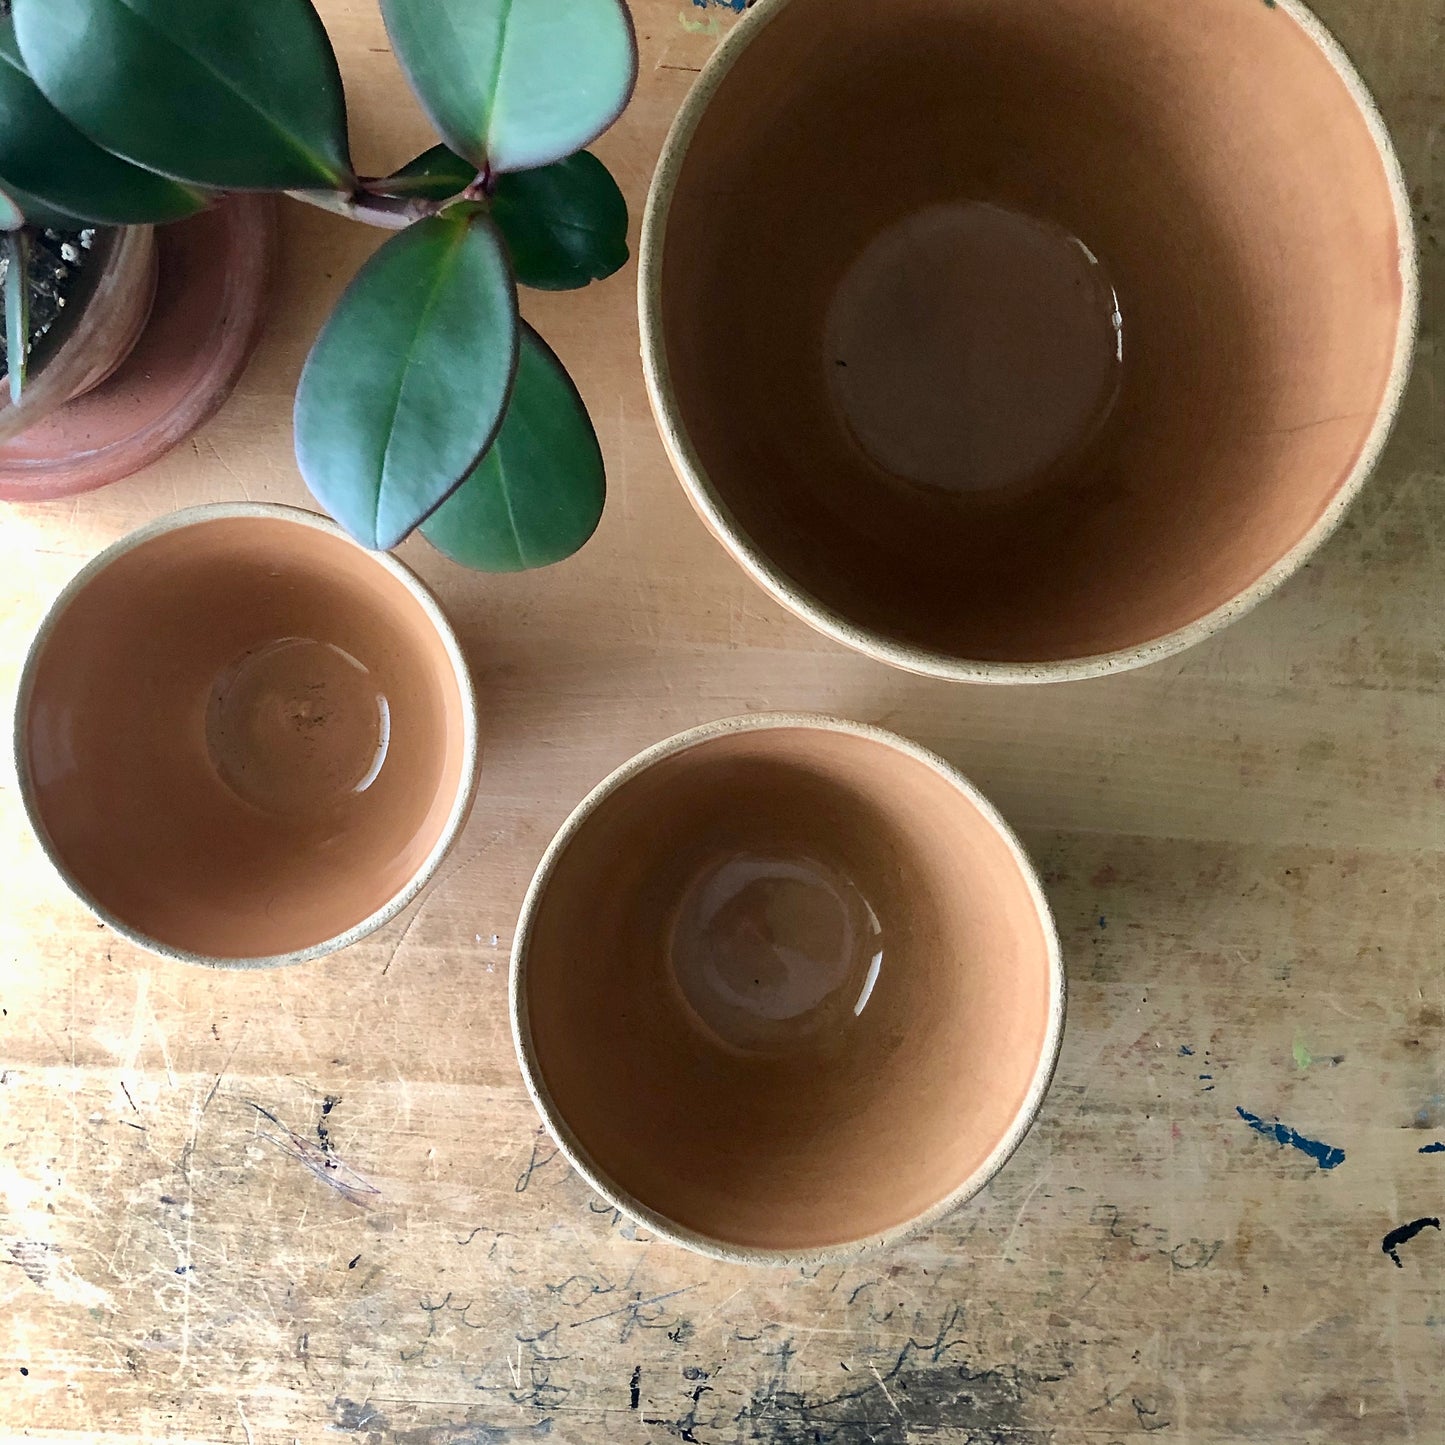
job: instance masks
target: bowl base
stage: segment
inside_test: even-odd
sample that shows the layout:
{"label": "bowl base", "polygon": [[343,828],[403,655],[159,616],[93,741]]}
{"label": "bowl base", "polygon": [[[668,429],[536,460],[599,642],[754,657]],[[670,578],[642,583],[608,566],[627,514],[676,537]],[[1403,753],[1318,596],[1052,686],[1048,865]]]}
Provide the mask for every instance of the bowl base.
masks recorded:
{"label": "bowl base", "polygon": [[833,401],[847,432],[876,466],[893,477],[945,493],[992,492],[1047,480],[1073,465],[1105,422],[1119,391],[1123,344],[1118,297],[1099,260],[1084,242],[1049,222],[983,200],[929,204],[886,227],[852,260],[834,296],[825,325],[825,366]]}

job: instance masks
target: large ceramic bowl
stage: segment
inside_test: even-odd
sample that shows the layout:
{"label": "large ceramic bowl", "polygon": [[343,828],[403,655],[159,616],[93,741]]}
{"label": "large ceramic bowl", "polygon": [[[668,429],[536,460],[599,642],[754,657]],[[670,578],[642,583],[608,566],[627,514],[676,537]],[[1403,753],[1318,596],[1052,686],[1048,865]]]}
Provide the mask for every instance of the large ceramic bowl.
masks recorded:
{"label": "large ceramic bowl", "polygon": [[734,558],[778,600],[835,639],[903,668],[966,681],[1030,681],[1103,674],[1161,658],[1211,634],[1275,589],[1329,534],[1379,458],[1405,383],[1417,312],[1416,272],[1407,193],[1380,116],[1342,50],[1296,0],[1043,0],[760,0],[705,67],[666,141],[647,206],[640,257],[641,330],[647,382],[663,438],[692,503]]}
{"label": "large ceramic bowl", "polygon": [[1037,1113],[1054,1067],[1063,1023],[1064,983],[1055,928],[1036,877],[1019,844],[994,810],[953,767],[912,743],[873,728],[826,718],[764,715],[708,725],[655,746],[612,774],[577,808],[547,851],[524,903],[514,945],[511,990],[514,1034],[526,1083],[547,1125],[581,1175],[606,1199],[665,1238],[721,1259],[768,1264],[806,1264],[888,1243],[932,1222],[985,1186],[1017,1146]]}
{"label": "large ceramic bowl", "polygon": [[478,737],[475,700],[465,657],[434,599],[413,575],[389,556],[366,551],[321,517],[282,506],[230,504],[194,508],[161,519],[109,547],[65,588],[40,627],[22,674],[16,710],[16,768],[26,809],[45,850],[71,889],[118,933],[169,958],[240,967],[303,961],[351,943],[393,917],[429,880],[465,821],[477,777]]}

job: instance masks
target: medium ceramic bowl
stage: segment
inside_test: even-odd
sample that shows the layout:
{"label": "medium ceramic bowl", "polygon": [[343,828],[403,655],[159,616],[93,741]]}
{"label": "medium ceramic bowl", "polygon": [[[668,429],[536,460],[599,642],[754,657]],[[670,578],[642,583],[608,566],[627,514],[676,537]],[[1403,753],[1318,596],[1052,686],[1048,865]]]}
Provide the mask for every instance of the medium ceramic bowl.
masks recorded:
{"label": "medium ceramic bowl", "polygon": [[1275,589],[1329,533],[1379,457],[1405,385],[1417,313],[1416,270],[1407,191],[1379,114],[1340,47],[1296,0],[1047,0],[760,0],[704,68],[664,147],[646,211],[639,260],[644,367],[660,430],[692,503],[737,561],[778,600],[836,639],[899,667],[969,682],[1051,680],[1107,673],[1161,658],[1211,634]]}
{"label": "medium ceramic bowl", "polygon": [[608,778],[573,813],[547,851],[522,908],[513,954],[511,996],[514,1035],[527,1086],[544,1120],[574,1166],[600,1195],[663,1237],[717,1258],[760,1263],[806,1263],[888,1243],[933,1221],[983,1187],[1006,1161],[1035,1117],[1054,1067],[1063,1023],[1064,983],[1056,932],[1036,877],[1017,841],[990,805],[947,763],[905,740],[870,727],[823,718],[764,715],[711,724],[652,747]]}
{"label": "medium ceramic bowl", "polygon": [[109,547],[65,588],[40,627],[22,674],[16,712],[16,762],[21,794],[41,843],[71,889],[118,933],[163,955],[192,962],[251,967],[302,961],[350,944],[394,916],[429,879],[465,821],[477,775],[478,733],[475,701],[466,661],[439,607],[417,578],[390,557],[365,551],[321,517],[287,507],[230,504],[195,508],[163,518]]}

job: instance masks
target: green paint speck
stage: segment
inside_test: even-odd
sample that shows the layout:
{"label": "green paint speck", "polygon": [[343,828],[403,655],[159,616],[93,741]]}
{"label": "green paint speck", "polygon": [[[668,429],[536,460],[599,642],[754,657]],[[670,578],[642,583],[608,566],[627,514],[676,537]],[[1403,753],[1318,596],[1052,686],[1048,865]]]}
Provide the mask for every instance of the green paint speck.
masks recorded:
{"label": "green paint speck", "polygon": [[1295,1035],[1292,1052],[1295,1065],[1301,1070],[1307,1069],[1313,1061],[1313,1056],[1300,1035]]}
{"label": "green paint speck", "polygon": [[[678,17],[679,23],[684,30],[690,33],[716,36],[720,34],[722,27],[720,18],[716,13],[710,14],[706,20],[692,18],[686,11],[681,11]],[[1273,0],[1267,0],[1268,4]]]}

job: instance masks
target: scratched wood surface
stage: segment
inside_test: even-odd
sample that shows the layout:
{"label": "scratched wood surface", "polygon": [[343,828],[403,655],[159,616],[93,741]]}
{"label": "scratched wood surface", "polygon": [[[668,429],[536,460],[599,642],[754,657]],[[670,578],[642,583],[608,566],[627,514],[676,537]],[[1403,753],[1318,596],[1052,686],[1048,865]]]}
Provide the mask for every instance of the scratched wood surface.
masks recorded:
{"label": "scratched wood surface", "polygon": [[[437,589],[470,649],[488,729],[481,795],[465,837],[422,902],[380,935],[327,962],[262,976],[213,973],[154,960],[111,937],[66,896],[25,829],[11,777],[0,798],[0,1438],[472,1445],[498,1441],[879,1442],[1384,1442],[1445,1439],[1445,1237],[1427,1225],[1388,1255],[1388,1232],[1445,1213],[1445,947],[1440,887],[1445,846],[1445,493],[1442,489],[1440,177],[1442,0],[1332,0],[1322,8],[1378,93],[1401,147],[1421,228],[1427,315],[1414,386],[1386,462],[1338,537],[1281,595],[1210,645],[1128,677],[1043,690],[962,689],[899,675],[829,645],[774,607],[735,570],[691,514],[655,440],[638,371],[631,272],[574,297],[527,296],[526,311],[578,374],[610,460],[611,502],[600,534],[579,559],[544,575],[484,579],[419,546],[404,554]],[[699,721],[765,707],[821,709],[884,723],[941,749],[994,796],[1040,859],[1065,944],[1072,1000],[1061,1066],[1038,1127],[992,1189],[940,1228],[893,1254],[807,1276],[711,1265],[651,1240],[594,1199],[553,1152],[520,1086],[506,1025],[505,962],[522,890],[550,834],[589,785],[644,744]],[[266,340],[234,400],[195,441],[144,475],[74,502],[7,509],[0,532],[0,684],[8,693],[44,606],[86,557],[150,516],[212,498],[305,499],[291,458],[290,396],[311,335],[374,235],[290,205],[285,269]],[[733,11],[679,0],[637,0],[643,72],[636,102],[600,147],[638,210],[668,121]],[[322,0],[353,98],[358,160],[377,171],[429,144],[369,0]]]}

